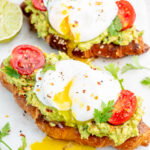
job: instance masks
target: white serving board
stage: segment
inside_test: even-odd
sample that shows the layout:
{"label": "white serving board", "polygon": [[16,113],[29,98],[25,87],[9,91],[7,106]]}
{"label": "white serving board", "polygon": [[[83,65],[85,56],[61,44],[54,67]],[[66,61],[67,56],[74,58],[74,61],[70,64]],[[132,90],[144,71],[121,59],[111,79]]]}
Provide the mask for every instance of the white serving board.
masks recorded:
{"label": "white serving board", "polygon": [[[0,84],[0,129],[6,122],[10,122],[11,126],[11,130],[10,135],[3,139],[8,142],[11,147],[15,150],[21,145],[20,129],[26,137],[28,145],[27,150],[30,150],[29,145],[37,141],[41,141],[46,135],[40,131],[36,126],[34,122],[29,115],[23,115],[23,111],[19,107],[14,100],[12,95]],[[149,76],[150,78],[150,71],[142,70],[137,71],[130,71],[123,75],[120,76],[124,78],[124,84],[126,88],[134,92],[138,95],[143,97],[144,101],[143,106],[144,104],[145,114],[143,119],[150,127],[150,116],[150,88],[142,86],[140,82],[144,77]],[[4,44],[0,44],[0,63],[9,55],[14,47],[21,44],[29,44],[36,45],[42,48],[46,52],[50,53],[51,52],[57,52],[51,49],[42,39],[38,39],[36,34],[30,31],[29,28],[28,22],[26,18],[24,18],[24,24],[22,29],[18,36],[10,42]],[[149,31],[150,23],[150,15],[149,11],[150,7],[150,1],[146,0],[130,0],[133,4],[135,8],[137,14],[136,23],[137,28],[141,30],[141,29],[145,31],[144,38],[145,42],[150,45],[150,29]],[[131,57],[126,57],[126,58],[115,60],[108,60],[100,58],[93,62],[103,68],[103,66],[111,62],[117,63],[121,67],[127,63],[131,61]],[[144,66],[150,67],[150,52],[140,55],[140,61]],[[148,147],[140,147],[136,150],[149,150],[150,146]],[[20,4],[23,0],[10,0],[13,2]],[[110,147],[105,148],[100,149],[102,150],[114,150]],[[3,146],[1,150],[6,150]],[[5,116],[8,115],[8,118]]]}

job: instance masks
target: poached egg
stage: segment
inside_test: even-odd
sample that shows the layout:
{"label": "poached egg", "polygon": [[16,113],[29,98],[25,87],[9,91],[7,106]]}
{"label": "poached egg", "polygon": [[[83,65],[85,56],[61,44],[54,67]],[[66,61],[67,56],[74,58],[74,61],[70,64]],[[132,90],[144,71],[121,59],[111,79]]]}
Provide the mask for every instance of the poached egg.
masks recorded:
{"label": "poached egg", "polygon": [[105,31],[112,23],[112,22],[117,15],[118,9],[117,4],[116,6],[115,0],[44,0],[44,4],[47,8],[48,12],[48,16],[49,22],[54,29],[59,33],[63,35],[67,35],[76,42],[83,42],[91,40],[95,38]]}
{"label": "poached egg", "polygon": [[101,103],[103,102],[108,103],[108,101],[113,100],[117,100],[119,94],[121,90],[120,85],[117,80],[114,80],[114,79],[111,75],[106,73],[107,72],[97,70],[93,70],[90,66],[81,62],[73,60],[62,60],[64,61],[60,61],[55,64],[55,70],[48,70],[45,74],[41,73],[41,70],[39,70],[36,76],[36,83],[34,88],[34,92],[35,92],[38,98],[44,105],[56,108],[59,111],[66,111],[71,110],[72,116],[78,121],[87,121],[94,118],[94,110],[96,109],[100,110],[101,108]]}

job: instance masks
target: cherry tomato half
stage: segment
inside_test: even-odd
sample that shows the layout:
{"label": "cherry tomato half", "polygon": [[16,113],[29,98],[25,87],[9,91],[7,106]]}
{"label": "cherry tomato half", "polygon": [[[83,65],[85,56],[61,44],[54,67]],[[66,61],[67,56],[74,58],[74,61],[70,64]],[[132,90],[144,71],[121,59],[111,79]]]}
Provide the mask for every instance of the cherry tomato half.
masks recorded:
{"label": "cherry tomato half", "polygon": [[118,11],[118,15],[121,20],[122,26],[122,30],[132,27],[134,23],[136,16],[136,15],[135,11],[133,7],[130,3],[131,2],[129,2],[125,0],[119,0],[121,1],[117,1],[116,3],[119,9]]}
{"label": "cherry tomato half", "polygon": [[112,116],[109,120],[108,122],[113,125],[120,125],[124,123],[130,119],[133,115],[135,112],[137,104],[137,99],[135,95],[133,95],[135,94],[127,90],[122,90],[119,97],[114,106],[114,108]]}
{"label": "cherry tomato half", "polygon": [[35,8],[41,11],[46,11],[47,9],[44,5],[43,0],[32,0],[32,4],[33,4]]}
{"label": "cherry tomato half", "polygon": [[11,58],[10,62],[12,67],[16,70],[22,75],[28,75],[33,73],[35,69],[38,69],[44,66],[45,62],[45,57],[43,53],[39,48],[29,45],[19,45],[21,46],[17,46],[12,52]]}

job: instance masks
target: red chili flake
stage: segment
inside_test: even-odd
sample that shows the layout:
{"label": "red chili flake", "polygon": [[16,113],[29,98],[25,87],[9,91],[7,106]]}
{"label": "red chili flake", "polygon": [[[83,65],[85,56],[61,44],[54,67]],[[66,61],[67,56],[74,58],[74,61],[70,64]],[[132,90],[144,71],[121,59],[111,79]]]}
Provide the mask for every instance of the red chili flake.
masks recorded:
{"label": "red chili flake", "polygon": [[25,137],[25,135],[21,133],[20,136]]}
{"label": "red chili flake", "polygon": [[91,109],[89,105],[87,105],[87,111],[91,111],[89,110]]}
{"label": "red chili flake", "polygon": [[39,76],[38,80],[42,80],[41,76],[40,78]]}
{"label": "red chili flake", "polygon": [[75,28],[76,27],[73,23],[72,27]]}
{"label": "red chili flake", "polygon": [[52,110],[48,109],[45,110],[48,112],[52,112]]}
{"label": "red chili flake", "polygon": [[83,90],[83,93],[87,92],[85,91],[87,90]]}
{"label": "red chili flake", "polygon": [[54,83],[50,83],[51,86],[54,86]]}
{"label": "red chili flake", "polygon": [[101,82],[97,82],[98,85],[101,85]]}
{"label": "red chili flake", "polygon": [[68,6],[68,9],[72,9],[73,7],[72,6]]}

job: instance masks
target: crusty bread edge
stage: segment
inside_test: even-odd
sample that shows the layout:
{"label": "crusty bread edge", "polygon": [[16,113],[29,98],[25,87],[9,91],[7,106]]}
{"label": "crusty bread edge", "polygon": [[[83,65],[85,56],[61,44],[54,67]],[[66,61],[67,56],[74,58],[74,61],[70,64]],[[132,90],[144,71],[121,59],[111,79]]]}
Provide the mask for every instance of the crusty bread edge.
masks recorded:
{"label": "crusty bread edge", "polygon": [[11,84],[7,81],[6,74],[2,72],[0,72],[0,80],[3,86],[9,90],[13,95],[18,105],[32,117],[39,128],[49,136],[53,138],[62,140],[73,141],[80,144],[88,145],[94,147],[99,147],[112,146],[120,150],[132,150],[141,145],[144,146],[148,146],[148,145],[150,141],[150,129],[146,124],[141,121],[139,128],[140,135],[138,137],[134,137],[129,139],[124,143],[121,145],[117,147],[115,147],[115,146],[112,140],[111,140],[107,137],[100,138],[95,136],[91,136],[87,139],[81,139],[80,135],[77,129],[75,128],[64,126],[60,127],[56,126],[57,127],[52,127],[50,126],[48,121],[45,120],[43,116],[38,109],[38,108],[26,104],[26,98],[23,96],[19,96],[18,94],[18,90],[16,86]]}

